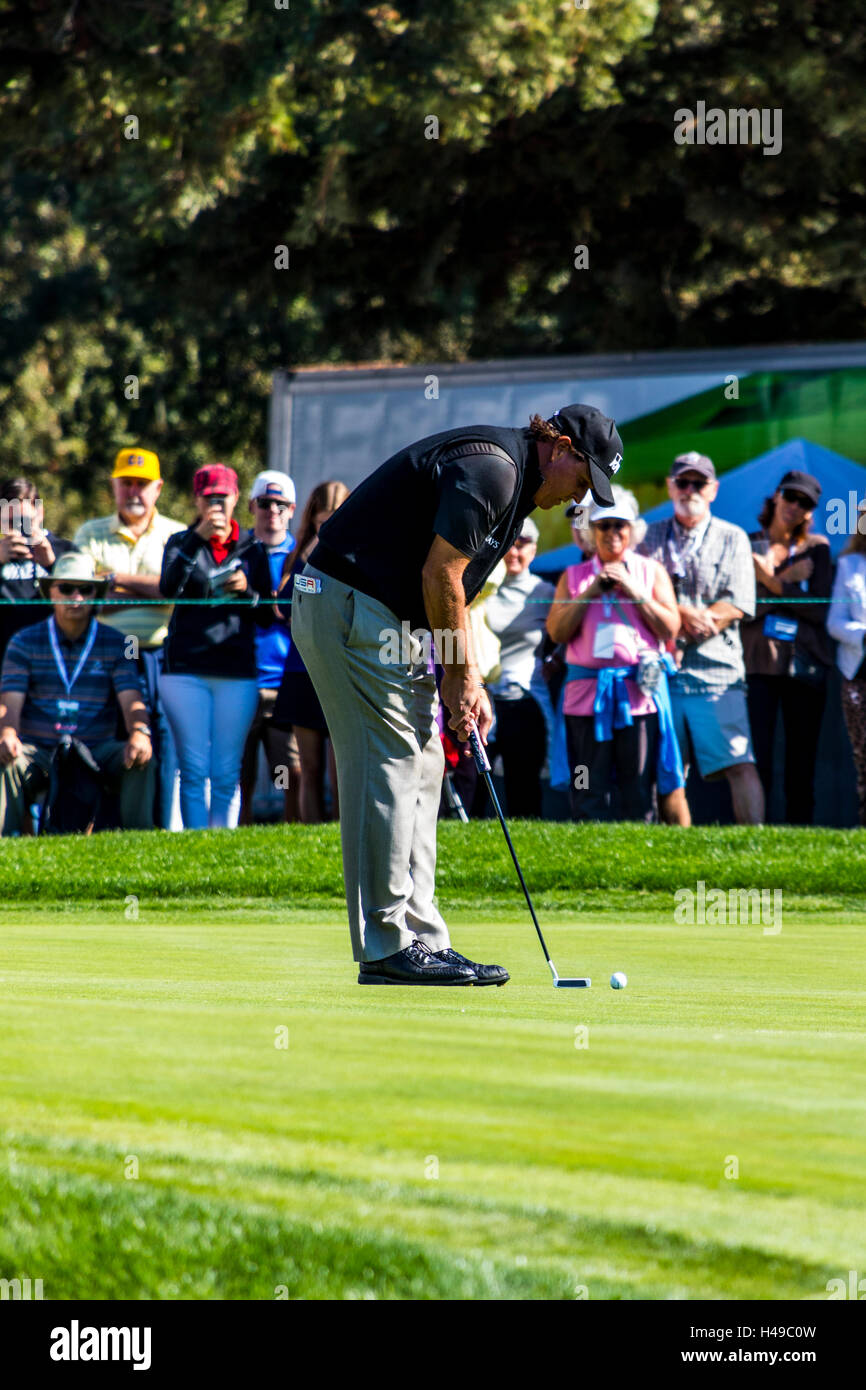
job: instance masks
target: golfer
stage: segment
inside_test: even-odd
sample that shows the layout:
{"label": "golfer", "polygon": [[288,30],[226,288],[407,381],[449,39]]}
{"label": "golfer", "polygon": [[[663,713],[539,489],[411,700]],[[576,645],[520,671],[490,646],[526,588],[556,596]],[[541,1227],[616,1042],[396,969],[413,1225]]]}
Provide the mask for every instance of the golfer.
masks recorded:
{"label": "golfer", "polygon": [[443,669],[442,700],[451,712],[450,727],[464,743],[475,723],[484,742],[493,717],[474,659],[467,608],[493,568],[520,535],[525,516],[536,507],[547,510],[584,497],[588,487],[600,506],[613,503],[610,481],[622,462],[622,444],[613,421],[585,404],[562,408],[550,421],[534,415],[527,429],[471,425],[430,436],[398,452],[362,482],[324,526],[304,571],[295,577],[291,630],[321,702],[335,749],[340,802],[344,879],[353,950],[362,984],[475,985],[504,984],[510,976],[500,966],[472,963],[451,948],[448,929],[435,904],[436,827],[443,771],[443,754],[436,721],[437,695],[431,648]]}

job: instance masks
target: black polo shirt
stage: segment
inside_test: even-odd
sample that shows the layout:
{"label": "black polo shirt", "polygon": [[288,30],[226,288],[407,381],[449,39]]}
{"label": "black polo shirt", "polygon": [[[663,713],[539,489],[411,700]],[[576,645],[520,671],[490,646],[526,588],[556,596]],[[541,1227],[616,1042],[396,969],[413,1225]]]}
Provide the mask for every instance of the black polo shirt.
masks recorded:
{"label": "black polo shirt", "polygon": [[[470,560],[463,577],[467,603],[477,595],[493,568],[518,536],[524,519],[534,507],[534,496],[543,481],[538,465],[536,445],[529,430],[468,425],[429,436],[398,452],[366,478],[323,526],[309,562],[315,568],[379,600],[415,629],[429,627],[422,594],[422,570],[435,536],[441,536]],[[459,446],[475,444],[469,456],[448,458]],[[506,454],[490,451],[484,445],[493,445]]]}

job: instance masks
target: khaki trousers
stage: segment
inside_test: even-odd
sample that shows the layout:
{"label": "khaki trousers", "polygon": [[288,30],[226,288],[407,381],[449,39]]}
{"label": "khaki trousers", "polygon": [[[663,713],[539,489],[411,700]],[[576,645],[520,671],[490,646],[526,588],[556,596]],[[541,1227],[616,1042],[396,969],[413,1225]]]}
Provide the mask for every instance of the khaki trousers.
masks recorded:
{"label": "khaki trousers", "polygon": [[449,934],[434,900],[437,819],[445,761],[436,720],[438,700],[435,681],[415,642],[411,652],[418,660],[391,662],[389,634],[401,634],[401,622],[390,609],[367,595],[306,566],[305,574],[321,581],[321,593],[292,592],[292,634],[320,700],[334,748],[338,779],[345,891],[354,956],[357,961],[378,960],[406,948],[417,936],[436,952],[450,945]]}

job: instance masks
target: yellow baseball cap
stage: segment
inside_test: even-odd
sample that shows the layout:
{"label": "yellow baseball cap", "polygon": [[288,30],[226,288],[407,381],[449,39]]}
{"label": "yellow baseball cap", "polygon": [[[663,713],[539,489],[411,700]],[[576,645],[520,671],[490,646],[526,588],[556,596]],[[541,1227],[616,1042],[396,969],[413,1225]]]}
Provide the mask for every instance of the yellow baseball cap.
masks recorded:
{"label": "yellow baseball cap", "polygon": [[161,479],[159,460],[155,453],[141,448],[127,448],[119,451],[116,457],[111,478],[135,477],[145,481],[153,481]]}

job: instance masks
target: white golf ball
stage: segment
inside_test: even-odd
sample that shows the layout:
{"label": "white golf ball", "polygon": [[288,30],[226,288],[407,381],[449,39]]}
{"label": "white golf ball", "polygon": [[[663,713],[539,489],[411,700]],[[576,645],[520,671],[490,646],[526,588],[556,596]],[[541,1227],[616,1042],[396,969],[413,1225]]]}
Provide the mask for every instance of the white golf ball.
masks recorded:
{"label": "white golf ball", "polygon": [[627,982],[627,976],[622,972],[615,972],[610,979],[610,984],[612,988],[617,990],[626,988]]}

